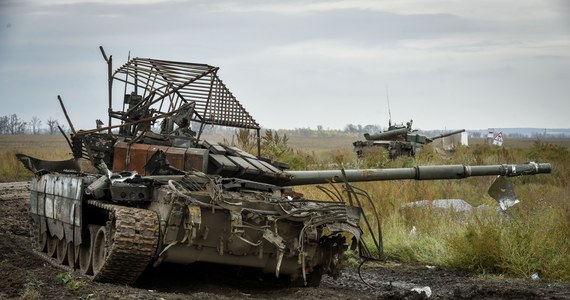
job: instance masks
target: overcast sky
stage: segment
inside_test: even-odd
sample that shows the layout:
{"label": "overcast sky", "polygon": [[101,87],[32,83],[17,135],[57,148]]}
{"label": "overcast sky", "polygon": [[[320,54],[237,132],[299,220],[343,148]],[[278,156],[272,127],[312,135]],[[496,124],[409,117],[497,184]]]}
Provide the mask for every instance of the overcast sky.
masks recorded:
{"label": "overcast sky", "polygon": [[389,94],[392,121],[400,123],[413,119],[416,129],[484,129],[492,127],[570,128],[570,0],[504,0],[454,1],[450,0],[374,1],[370,0],[294,1],[209,1],[108,0],[104,1],[55,0],[0,0],[0,116],[14,113],[27,121],[36,116],[45,121],[50,117],[65,121],[56,97],[61,94],[76,129],[95,128],[95,118],[106,120],[107,98],[106,65],[98,48],[102,44],[108,55],[113,55],[114,69],[125,63],[131,50],[131,56],[204,63],[220,67],[219,76],[242,104],[264,128],[285,128],[318,127],[341,129],[348,124],[373,124],[386,126],[388,122],[387,89]]}

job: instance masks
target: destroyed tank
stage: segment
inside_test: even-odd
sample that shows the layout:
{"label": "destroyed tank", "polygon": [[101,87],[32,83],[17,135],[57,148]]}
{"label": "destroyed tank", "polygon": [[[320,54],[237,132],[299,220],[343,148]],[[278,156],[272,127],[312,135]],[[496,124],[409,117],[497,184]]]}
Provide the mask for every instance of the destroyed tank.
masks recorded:
{"label": "destroyed tank", "polygon": [[[339,275],[347,249],[358,249],[361,255],[369,257],[372,253],[363,242],[361,193],[352,188],[348,182],[415,179],[420,180],[457,179],[473,176],[516,176],[550,172],[550,164],[531,163],[514,165],[468,166],[459,165],[419,167],[396,169],[296,171],[287,171],[287,165],[260,157],[259,126],[217,76],[218,67],[202,64],[135,58],[108,75],[110,81],[123,82],[133,91],[123,97],[123,110],[113,110],[111,96],[109,100],[109,123],[106,127],[98,120],[96,130],[76,131],[70,121],[71,137],[68,141],[75,158],[65,161],[46,161],[21,154],[17,157],[35,174],[31,184],[31,224],[35,238],[34,246],[38,253],[46,259],[79,272],[97,281],[125,284],[132,284],[146,268],[164,263],[189,264],[201,262],[251,268],[296,285],[318,286],[323,274]],[[200,139],[204,127],[211,124],[256,130],[258,134],[258,156],[250,154],[237,148]],[[291,186],[323,183],[342,182],[348,194],[346,201],[332,190],[325,190],[323,200],[308,199],[292,190]],[[87,159],[95,168],[81,168],[79,162]],[[372,237],[381,254],[381,240]],[[102,51],[111,71],[112,61]],[[153,124],[161,124],[154,133]],[[66,118],[70,120],[60,98]],[[114,126],[111,119],[119,120]]]}
{"label": "destroyed tank", "polygon": [[358,141],[352,142],[356,153],[359,158],[363,158],[367,149],[382,148],[387,150],[389,155],[390,159],[394,159],[400,156],[414,156],[425,144],[429,144],[438,139],[454,135],[465,131],[465,129],[458,130],[445,133],[431,137],[418,133],[417,130],[412,130],[413,119],[405,125],[392,125],[390,121],[388,130],[375,134],[364,133],[365,141]]}

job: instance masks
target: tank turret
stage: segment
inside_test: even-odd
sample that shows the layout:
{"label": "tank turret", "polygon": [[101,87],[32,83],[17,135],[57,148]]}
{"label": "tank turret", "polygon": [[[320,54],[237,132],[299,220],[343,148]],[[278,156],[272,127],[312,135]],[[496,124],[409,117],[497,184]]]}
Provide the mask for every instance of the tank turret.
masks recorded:
{"label": "tank turret", "polygon": [[392,140],[398,137],[399,136],[404,136],[409,132],[408,128],[403,127],[405,128],[400,128],[386,131],[379,133],[371,135],[367,133],[364,134],[364,136],[367,141],[388,140]]}
{"label": "tank turret", "polygon": [[[468,166],[419,166],[415,168],[359,170],[288,171],[287,165],[261,158],[260,127],[218,77],[218,68],[209,65],[151,59],[134,58],[111,74],[111,59],[102,51],[109,70],[109,122],[106,126],[99,120],[95,129],[74,131],[68,141],[75,159],[58,162],[46,161],[23,155],[17,156],[35,175],[31,184],[30,210],[35,249],[53,263],[64,265],[98,281],[131,285],[146,268],[166,262],[180,264],[202,262],[254,268],[262,273],[271,273],[290,284],[317,286],[323,274],[338,275],[345,259],[345,250],[360,247],[362,254],[370,253],[361,242],[362,229],[359,221],[366,216],[359,205],[341,199],[344,194],[326,191],[321,199],[308,199],[292,190],[291,186],[339,181],[343,183],[349,199],[359,197],[348,182],[414,179],[420,180],[457,179],[473,176],[517,176],[550,172],[550,165],[534,163],[514,165]],[[206,127],[211,125],[228,126],[257,131],[257,156],[234,147],[205,140],[201,137]],[[122,96],[121,109],[114,109],[111,89],[113,80],[124,83],[131,92]],[[96,169],[86,171],[78,162],[83,159],[89,160]],[[381,241],[373,237],[377,248],[382,252]]]}

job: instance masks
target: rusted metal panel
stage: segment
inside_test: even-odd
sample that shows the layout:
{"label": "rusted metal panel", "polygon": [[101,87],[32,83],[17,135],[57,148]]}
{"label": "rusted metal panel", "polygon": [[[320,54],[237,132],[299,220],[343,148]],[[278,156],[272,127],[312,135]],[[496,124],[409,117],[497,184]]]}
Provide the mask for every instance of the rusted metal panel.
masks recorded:
{"label": "rusted metal panel", "polygon": [[142,175],[145,175],[144,167],[146,164],[150,156],[147,154],[154,148],[153,154],[156,150],[156,146],[152,146],[144,144],[135,144],[129,145],[123,142],[118,142],[115,146],[113,162],[113,166],[112,170],[117,172],[124,171],[135,171]]}
{"label": "rusted metal panel", "polygon": [[124,159],[127,163],[125,170],[129,170],[130,171],[135,170],[140,174],[144,174],[144,167],[148,161],[148,155],[149,149],[153,147],[149,145],[138,144],[134,144],[129,146],[128,153],[130,154]]}
{"label": "rusted metal panel", "polygon": [[184,170],[195,170],[203,172],[206,172],[208,168],[208,150],[204,149],[192,148],[187,148],[185,154],[185,161]]}
{"label": "rusted metal panel", "polygon": [[152,175],[145,172],[144,167],[152,155],[158,150],[164,151],[169,162],[173,167],[184,170],[196,170],[205,172],[208,165],[208,150],[196,148],[183,148],[162,146],[139,144],[128,145],[126,142],[117,142],[115,146],[113,165],[113,171],[135,171],[142,175]]}
{"label": "rusted metal panel", "polygon": [[185,148],[169,147],[165,152],[166,158],[170,164],[172,166],[178,169],[182,169],[182,171],[185,167],[185,154],[186,150]]}
{"label": "rusted metal panel", "polygon": [[127,153],[128,147],[127,143],[121,142],[117,142],[115,145],[114,149],[113,158],[112,170],[115,171],[119,171],[126,170],[127,162]]}

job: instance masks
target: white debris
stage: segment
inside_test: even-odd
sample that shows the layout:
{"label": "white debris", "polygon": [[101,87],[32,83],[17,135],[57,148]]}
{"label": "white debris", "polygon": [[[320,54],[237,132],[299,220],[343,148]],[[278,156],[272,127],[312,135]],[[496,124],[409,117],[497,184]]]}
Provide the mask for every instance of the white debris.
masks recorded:
{"label": "white debris", "polygon": [[513,205],[517,204],[521,202],[517,199],[513,200],[507,199],[503,200],[501,200],[499,201],[499,205],[501,209],[501,210],[505,211],[510,207],[515,206]]}
{"label": "white debris", "polygon": [[417,234],[417,230],[415,226],[413,226],[409,233],[409,237],[412,238],[416,236]]}
{"label": "white debris", "polygon": [[432,294],[431,288],[428,286],[424,286],[426,287],[416,287],[411,289],[411,291],[414,291],[420,294],[423,292],[429,298]]}

